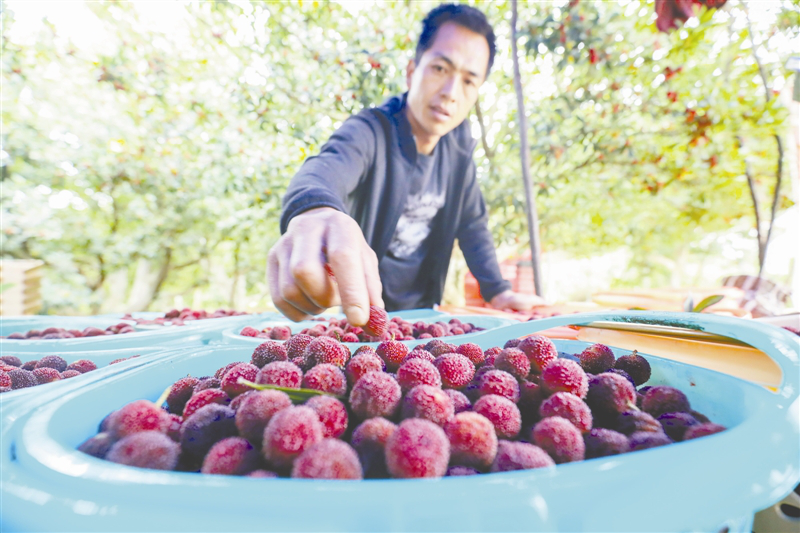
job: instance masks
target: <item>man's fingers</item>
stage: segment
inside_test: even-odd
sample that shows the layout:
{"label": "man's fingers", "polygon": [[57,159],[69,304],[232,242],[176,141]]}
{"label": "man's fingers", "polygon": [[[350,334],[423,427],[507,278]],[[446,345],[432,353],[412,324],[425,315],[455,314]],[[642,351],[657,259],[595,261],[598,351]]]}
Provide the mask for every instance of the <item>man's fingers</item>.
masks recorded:
{"label": "man's fingers", "polygon": [[370,304],[383,308],[385,307],[382,297],[382,285],[379,272],[377,257],[372,249],[365,245],[362,254],[365,279]]}
{"label": "man's fingers", "polygon": [[351,325],[358,326],[366,324],[369,314],[369,295],[367,289],[361,255],[358,249],[348,243],[340,242],[349,237],[346,235],[330,236],[331,240],[328,244],[327,251],[327,258],[336,278],[343,311]]}
{"label": "man's fingers", "polygon": [[271,298],[277,309],[289,319],[295,321],[300,321],[311,317],[307,314],[302,312],[284,300],[281,294],[280,285],[280,271],[281,255],[285,256],[285,252],[282,247],[282,243],[278,243],[275,248],[270,253],[268,259],[268,271],[267,275]]}
{"label": "man's fingers", "polygon": [[[279,293],[282,299],[302,313],[308,315],[315,315],[321,313],[324,309],[317,305],[309,299],[298,284],[291,270],[290,266],[292,262],[291,257],[288,260],[282,261],[279,266]],[[293,246],[292,256],[298,248]]]}
{"label": "man's fingers", "polygon": [[304,236],[302,244],[295,243],[288,266],[290,275],[296,285],[304,295],[315,307],[323,310],[336,305],[337,298],[336,287],[333,279],[329,276],[324,267],[324,257],[321,251],[322,247],[322,228],[310,228],[308,234]]}

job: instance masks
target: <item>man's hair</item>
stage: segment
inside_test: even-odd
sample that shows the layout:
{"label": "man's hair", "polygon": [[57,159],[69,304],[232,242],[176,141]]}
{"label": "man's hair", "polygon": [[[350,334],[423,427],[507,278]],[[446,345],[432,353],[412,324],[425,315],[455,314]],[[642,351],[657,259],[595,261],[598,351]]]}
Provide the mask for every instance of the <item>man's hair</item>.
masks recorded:
{"label": "man's hair", "polygon": [[430,11],[422,22],[423,28],[416,49],[415,60],[418,65],[421,57],[433,44],[438,29],[447,22],[452,22],[481,35],[486,38],[489,48],[489,59],[486,74],[490,71],[493,64],[496,48],[494,31],[483,12],[468,5],[456,4],[443,4]]}

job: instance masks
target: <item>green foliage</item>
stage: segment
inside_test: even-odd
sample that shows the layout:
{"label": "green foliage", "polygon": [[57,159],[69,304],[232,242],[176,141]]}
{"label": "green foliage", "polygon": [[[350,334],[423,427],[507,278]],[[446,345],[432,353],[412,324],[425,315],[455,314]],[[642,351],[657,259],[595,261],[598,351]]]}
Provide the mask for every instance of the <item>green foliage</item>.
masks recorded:
{"label": "green foliage", "polygon": [[[178,305],[259,309],[270,305],[264,277],[267,252],[278,236],[279,203],[290,177],[347,116],[405,90],[404,69],[413,52],[421,18],[432,5],[422,2],[389,2],[377,10],[306,1],[265,3],[185,2],[174,29],[154,28],[134,3],[85,3],[106,35],[100,47],[78,47],[47,20],[36,36],[27,40],[2,32],[2,235],[2,255],[46,261],[45,311],[65,313],[169,308]],[[765,199],[772,193],[776,162],[772,133],[783,134],[787,114],[777,98],[766,104],[744,28],[736,26],[738,3],[718,12],[702,12],[695,26],[666,36],[655,31],[652,2],[585,2],[569,9],[563,4],[537,3],[521,6],[524,81],[544,250],[563,250],[580,257],[626,247],[634,253],[629,270],[617,274],[619,284],[656,285],[668,282],[681,252],[696,249],[703,236],[753,217],[744,169],[746,157]],[[482,91],[483,136],[475,157],[498,245],[522,251],[527,245],[508,35],[509,2],[480,3],[496,28],[499,46],[495,69]],[[773,31],[793,35],[796,6],[780,16]],[[5,7],[0,15],[4,29],[14,28],[13,11]],[[771,77],[782,75],[780,58],[765,61]]]}
{"label": "green foliage", "polygon": [[[536,184],[544,250],[567,250],[578,256],[590,256],[601,250],[624,246],[634,254],[628,271],[619,273],[618,283],[634,285],[668,285],[672,271],[680,267],[673,260],[707,233],[726,230],[742,219],[753,219],[753,208],[745,177],[745,158],[751,165],[763,198],[772,196],[778,155],[772,135],[784,135],[787,111],[775,98],[767,103],[742,19],[741,4],[734,4],[724,11],[701,11],[693,27],[667,35],[655,32],[652,3],[634,1],[622,3],[582,2],[571,8],[537,3],[520,35],[527,52],[527,85],[545,94],[529,110],[533,173]],[[504,158],[495,157],[490,179],[505,184],[487,198],[505,234],[525,236],[524,219],[508,217],[509,213],[521,209],[522,187],[518,182],[518,163],[511,149]],[[496,142],[514,146],[513,114],[504,121],[495,115],[505,125]],[[771,78],[781,75],[781,62],[773,60],[767,67]]]}

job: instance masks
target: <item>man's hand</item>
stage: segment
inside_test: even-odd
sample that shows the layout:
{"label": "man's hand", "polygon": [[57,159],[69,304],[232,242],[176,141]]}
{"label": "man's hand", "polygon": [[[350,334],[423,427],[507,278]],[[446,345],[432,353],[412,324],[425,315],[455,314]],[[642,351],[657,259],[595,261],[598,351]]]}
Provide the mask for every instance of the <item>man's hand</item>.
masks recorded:
{"label": "man's hand", "polygon": [[545,300],[538,296],[519,293],[510,290],[506,290],[496,295],[491,299],[490,304],[493,308],[502,310],[507,309],[518,311],[528,311],[537,306],[547,305]]}
{"label": "man's hand", "polygon": [[[332,208],[323,207],[310,210],[298,215],[291,220],[285,233],[270,251],[268,262],[268,279],[272,299],[276,307],[291,320],[297,321],[309,318],[335,305],[341,305],[348,320],[353,326],[361,326],[367,323],[370,305],[384,307],[377,257],[365,240],[359,226],[351,217]],[[333,276],[326,272],[326,264],[330,266]]]}

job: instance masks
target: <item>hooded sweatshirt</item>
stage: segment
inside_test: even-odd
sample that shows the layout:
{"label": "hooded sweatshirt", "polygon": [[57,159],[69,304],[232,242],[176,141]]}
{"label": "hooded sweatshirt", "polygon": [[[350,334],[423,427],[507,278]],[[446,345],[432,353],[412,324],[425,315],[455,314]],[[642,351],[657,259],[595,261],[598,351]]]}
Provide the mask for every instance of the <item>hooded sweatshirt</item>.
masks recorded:
{"label": "hooded sweatshirt", "polygon": [[[331,207],[349,215],[359,224],[366,241],[377,255],[387,311],[431,307],[441,301],[454,241],[458,240],[470,270],[480,285],[481,294],[487,301],[512,286],[501,276],[491,233],[488,229],[488,213],[478,184],[472,155],[476,142],[471,136],[467,120],[440,139],[430,157],[419,154],[405,113],[406,95],[391,98],[379,107],[366,109],[346,120],[324,145],[318,155],[308,158],[291,181],[284,197],[280,225],[283,234],[292,218],[312,208]],[[413,235],[423,239],[415,243]]]}

